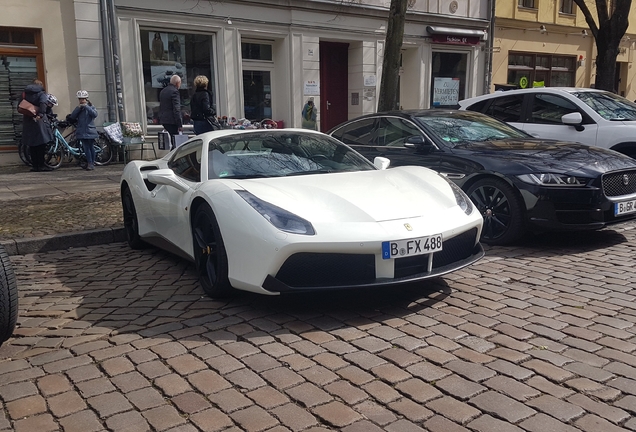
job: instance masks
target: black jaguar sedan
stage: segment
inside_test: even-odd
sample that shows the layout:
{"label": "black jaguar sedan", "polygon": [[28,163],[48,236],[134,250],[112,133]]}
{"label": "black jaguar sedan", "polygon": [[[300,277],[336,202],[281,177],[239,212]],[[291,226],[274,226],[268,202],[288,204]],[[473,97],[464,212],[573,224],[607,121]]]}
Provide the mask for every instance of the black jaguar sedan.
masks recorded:
{"label": "black jaguar sedan", "polygon": [[636,218],[636,160],[614,151],[574,143],[537,139],[515,128],[486,115],[474,112],[436,109],[386,112],[366,115],[344,123],[332,129],[329,134],[347,144],[371,160],[378,156],[390,158],[392,166],[418,165],[430,168],[458,184],[473,201],[484,217],[483,242],[495,245],[515,242],[528,232],[564,230],[592,230]]}

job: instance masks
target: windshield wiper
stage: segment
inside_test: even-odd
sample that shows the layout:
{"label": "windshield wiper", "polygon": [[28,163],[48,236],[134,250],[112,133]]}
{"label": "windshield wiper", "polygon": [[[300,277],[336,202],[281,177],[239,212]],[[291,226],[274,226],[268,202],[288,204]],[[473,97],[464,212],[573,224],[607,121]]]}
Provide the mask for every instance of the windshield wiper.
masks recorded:
{"label": "windshield wiper", "polygon": [[307,175],[325,173],[331,173],[335,172],[334,170],[330,169],[316,169],[318,170],[302,171],[294,172],[286,174],[284,175],[286,176],[290,176]]}

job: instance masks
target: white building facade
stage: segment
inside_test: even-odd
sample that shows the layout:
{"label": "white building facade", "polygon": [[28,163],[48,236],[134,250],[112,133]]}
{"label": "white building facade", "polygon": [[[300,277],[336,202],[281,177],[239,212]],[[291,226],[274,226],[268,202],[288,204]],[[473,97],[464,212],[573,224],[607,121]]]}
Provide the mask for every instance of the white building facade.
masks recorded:
{"label": "white building facade", "polygon": [[[140,122],[151,140],[162,127],[157,124],[158,94],[173,74],[182,76],[182,114],[186,124],[189,120],[189,103],[195,75],[207,75],[219,116],[257,121],[271,119],[286,127],[301,127],[301,109],[308,99],[313,99],[318,110],[318,130],[326,131],[345,120],[376,111],[390,0],[289,0],[208,2],[199,0],[19,0],[8,0],[11,4],[10,12],[20,19],[0,18],[0,39],[4,28],[32,28],[41,36],[41,65],[37,75],[62,102],[56,111],[63,116],[74,107],[74,93],[80,88],[88,90],[100,114],[96,124],[112,120]],[[454,106],[458,99],[482,94],[486,85],[488,56],[487,35],[489,7],[486,0],[411,0],[408,11],[403,45],[398,108],[427,108],[431,106]],[[110,11],[113,18],[108,38],[113,44],[104,44],[104,19]],[[50,39],[70,45],[49,55]],[[37,19],[31,15],[36,8],[28,9],[27,3],[38,3],[41,13]],[[10,153],[10,145],[0,143],[5,155]],[[112,49],[120,61],[109,62],[112,57]],[[0,40],[0,54],[11,42],[5,47]]]}

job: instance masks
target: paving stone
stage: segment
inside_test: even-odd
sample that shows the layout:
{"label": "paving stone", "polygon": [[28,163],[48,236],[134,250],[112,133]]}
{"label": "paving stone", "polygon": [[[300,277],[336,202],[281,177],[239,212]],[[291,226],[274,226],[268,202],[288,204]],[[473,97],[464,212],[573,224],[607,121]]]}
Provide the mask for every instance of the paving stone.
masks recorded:
{"label": "paving stone", "polygon": [[341,377],[352,382],[353,384],[358,385],[362,385],[373,380],[375,378],[370,374],[361,369],[356,366],[349,366],[339,369],[337,372]]}
{"label": "paving stone", "polygon": [[75,383],[82,381],[92,380],[103,377],[104,375],[101,370],[94,365],[87,365],[74,368],[70,370],[66,371],[66,373],[71,380]]}
{"label": "paving stone", "polygon": [[535,376],[526,381],[526,384],[539,390],[542,392],[546,393],[561,399],[576,393],[572,390],[559,385],[554,384],[543,377],[539,376]]}
{"label": "paving stone", "polygon": [[589,414],[577,420],[574,424],[577,428],[586,432],[615,432],[624,431],[624,429],[620,427],[616,426],[612,424],[606,420],[591,414]]}
{"label": "paving stone", "polygon": [[394,387],[400,392],[407,395],[412,399],[420,403],[424,403],[442,396],[442,393],[434,387],[416,378],[414,378],[407,381],[401,382]]}
{"label": "paving stone", "polygon": [[574,377],[574,374],[568,371],[541,360],[534,359],[521,364],[523,367],[528,368],[545,377],[551,380],[559,383]]}
{"label": "paving stone", "polygon": [[479,364],[475,364],[460,360],[456,360],[448,363],[444,367],[472,381],[479,382],[483,381],[497,374],[490,369]]}
{"label": "paving stone", "polygon": [[309,381],[317,385],[322,386],[337,380],[339,376],[331,371],[322,366],[313,366],[298,372],[299,374]]}
{"label": "paving stone", "polygon": [[354,406],[353,409],[367,419],[382,426],[386,425],[393,422],[397,419],[396,415],[391,411],[370,399],[368,399]]}
{"label": "paving stone", "polygon": [[[84,410],[60,419],[59,422],[65,432],[91,432],[102,431],[103,427],[96,415],[92,410]],[[29,429],[32,431],[37,429]]]}
{"label": "paving stone", "polygon": [[31,396],[38,394],[38,388],[32,382],[26,381],[25,382],[15,383],[0,387],[0,395],[4,402],[8,402],[26,397]]}
{"label": "paving stone", "polygon": [[150,387],[146,387],[131,392],[126,395],[127,399],[137,408],[142,411],[160,406],[166,403],[166,402],[163,396],[157,389]]}
{"label": "paving stone", "polygon": [[[419,356],[423,357],[433,363],[439,365],[443,365],[448,362],[457,359],[456,356],[446,351],[435,346],[428,346],[423,348],[416,351]],[[415,356],[416,359],[421,360],[419,357]]]}
{"label": "paving stone", "polygon": [[209,394],[218,392],[222,390],[230,388],[232,385],[220,375],[213,371],[209,370],[205,370],[188,375],[188,382],[199,391],[205,394]]}
{"label": "paving stone", "polygon": [[228,428],[234,424],[231,418],[216,408],[211,408],[204,411],[193,414],[189,418],[195,425],[199,427],[202,431],[209,432],[217,431]]}
{"label": "paving stone", "polygon": [[331,394],[340,398],[348,405],[353,405],[369,397],[367,393],[354,386],[350,383],[346,381],[342,380],[338,380],[325,386],[324,389]]}
{"label": "paving stone", "polygon": [[129,373],[118,375],[112,378],[111,382],[117,386],[117,388],[125,393],[147,387],[151,385],[150,381],[139,373],[135,371]]}
{"label": "paving stone", "polygon": [[577,429],[544,414],[540,413],[520,423],[519,426],[524,429],[531,432],[543,432],[547,431],[554,432],[577,432]]}
{"label": "paving stone", "polygon": [[178,412],[174,407],[167,405],[162,405],[162,406],[145,411],[142,414],[151,426],[157,430],[162,431],[179,425],[185,423],[185,419],[180,416]]}
{"label": "paving stone", "polygon": [[467,427],[478,432],[522,432],[522,429],[518,428],[519,427],[513,425],[508,422],[504,422],[486,414],[487,415],[483,415],[469,423],[468,423]]}
{"label": "paving stone", "polygon": [[37,385],[41,393],[45,397],[65,392],[71,390],[71,386],[70,383],[66,377],[60,374],[51,374],[43,377],[37,380]]}
{"label": "paving stone", "polygon": [[507,375],[521,381],[525,380],[534,375],[534,372],[530,370],[516,365],[507,361],[501,360],[495,360],[487,365],[487,367],[498,372],[502,374]]}
{"label": "paving stone", "polygon": [[465,424],[472,420],[481,414],[480,411],[465,403],[447,396],[426,403],[426,407],[455,422],[461,424]]}
{"label": "paving stone", "polygon": [[536,413],[536,411],[517,401],[511,398],[489,390],[488,392],[482,393],[472,398],[469,402],[481,410],[490,414],[493,414],[510,422],[516,423],[531,416]]}
{"label": "paving stone", "polygon": [[484,386],[465,379],[457,375],[451,375],[436,382],[435,386],[458,399],[465,401],[478,394],[487,390]]}
{"label": "paving stone", "polygon": [[123,412],[132,409],[133,407],[123,395],[115,392],[98,395],[88,399],[87,402],[94,410],[96,410],[101,418],[107,417],[117,413]]}
{"label": "paving stone", "polygon": [[573,419],[579,417],[586,412],[578,406],[566,402],[549,395],[544,395],[526,402],[527,405],[552,416],[563,422],[569,422]]}
{"label": "paving stone", "polygon": [[540,395],[541,393],[535,389],[523,383],[508,377],[500,376],[496,376],[482,383],[492,389],[496,390],[517,400],[523,402]]}
{"label": "paving stone", "polygon": [[307,407],[312,407],[329,402],[334,398],[320,388],[310,383],[304,383],[300,385],[286,390],[286,393],[292,398],[298,401]]}
{"label": "paving stone", "polygon": [[461,426],[456,424],[442,416],[436,415],[431,418],[424,423],[425,427],[431,432],[469,432],[469,430]]}
{"label": "paving stone", "polygon": [[[362,420],[354,423],[341,429],[344,432],[382,432],[385,430],[367,420]],[[328,429],[324,429],[325,432]]]}
{"label": "paving stone", "polygon": [[591,399],[581,394],[576,394],[571,396],[567,399],[570,403],[575,404],[590,412],[606,419],[616,424],[623,422],[629,418],[630,414],[622,409],[621,408],[621,404],[615,403],[615,407]]}
{"label": "paving stone", "polygon": [[361,415],[340,402],[336,401],[331,402],[317,407],[312,410],[315,415],[319,417],[329,424],[339,428],[346,426],[362,419]]}
{"label": "paving stone", "polygon": [[223,412],[227,413],[250,406],[253,402],[235,389],[228,389],[212,394],[208,395],[208,399],[222,409]]}
{"label": "paving stone", "polygon": [[107,419],[106,426],[112,430],[116,431],[143,432],[147,431],[151,428],[148,423],[141,414],[135,411],[131,411],[124,413],[115,415]]}
{"label": "paving stone", "polygon": [[410,399],[406,398],[402,398],[398,400],[390,403],[388,407],[392,410],[405,417],[411,421],[416,422],[420,422],[424,420],[433,416],[433,412],[424,407],[420,404],[415,402]]}
{"label": "paving stone", "polygon": [[318,422],[314,416],[303,409],[292,403],[288,403],[273,409],[272,412],[279,421],[293,431],[300,431],[317,424]]}
{"label": "paving stone", "polygon": [[387,432],[424,432],[427,430],[420,427],[405,419],[401,419],[389,425],[384,428]]}
{"label": "paving stone", "polygon": [[86,404],[81,396],[75,391],[69,391],[52,397],[47,400],[49,409],[54,416],[58,418],[65,417],[76,412],[86,409]]}

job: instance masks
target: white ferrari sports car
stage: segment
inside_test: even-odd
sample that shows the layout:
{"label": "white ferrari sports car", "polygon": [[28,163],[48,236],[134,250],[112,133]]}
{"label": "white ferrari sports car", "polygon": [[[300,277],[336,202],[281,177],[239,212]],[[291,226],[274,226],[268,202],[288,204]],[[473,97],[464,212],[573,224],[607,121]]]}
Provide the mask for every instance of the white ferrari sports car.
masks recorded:
{"label": "white ferrari sports car", "polygon": [[121,178],[121,193],[125,228],[129,245],[137,249],[149,244],[168,250],[194,262],[204,291],[213,298],[230,294],[232,288],[266,294],[275,294],[323,289],[386,286],[436,277],[472,264],[484,255],[479,241],[483,220],[467,196],[453,183],[427,168],[410,166],[387,169],[390,160],[378,157],[372,164],[358,153],[334,138],[318,132],[300,129],[258,129],[254,130],[223,130],[197,135],[161,159],[150,161],[132,161],[126,165]]}

